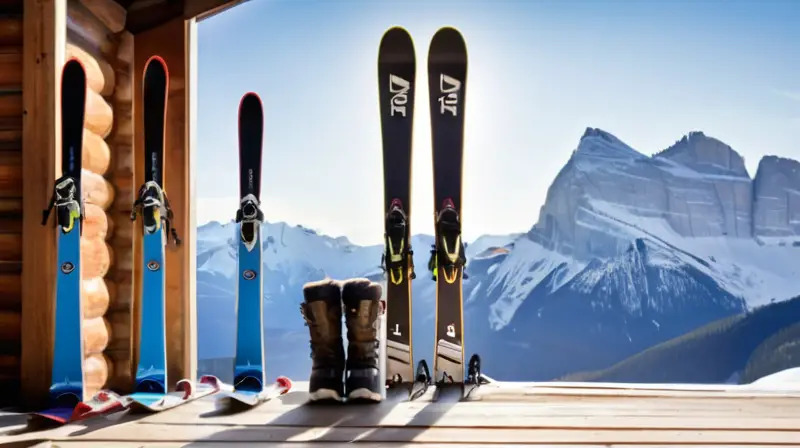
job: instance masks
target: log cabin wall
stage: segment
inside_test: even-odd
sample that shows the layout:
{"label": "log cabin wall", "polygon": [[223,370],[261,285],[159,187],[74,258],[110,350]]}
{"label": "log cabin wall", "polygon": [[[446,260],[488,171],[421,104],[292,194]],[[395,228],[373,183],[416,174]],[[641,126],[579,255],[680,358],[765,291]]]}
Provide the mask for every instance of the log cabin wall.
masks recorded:
{"label": "log cabin wall", "polygon": [[10,8],[0,16],[0,389],[9,393],[0,394],[0,406],[16,401],[15,392],[19,390],[20,368],[21,312],[22,210],[22,23],[22,0],[15,2],[5,2],[4,7]]}

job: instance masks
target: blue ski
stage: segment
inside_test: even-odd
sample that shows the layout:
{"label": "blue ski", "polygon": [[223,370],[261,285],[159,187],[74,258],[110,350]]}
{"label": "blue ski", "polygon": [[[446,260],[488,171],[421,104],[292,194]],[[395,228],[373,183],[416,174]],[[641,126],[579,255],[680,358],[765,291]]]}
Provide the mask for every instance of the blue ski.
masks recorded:
{"label": "blue ski", "polygon": [[173,217],[169,202],[163,187],[163,166],[165,139],[165,125],[169,79],[166,63],[160,56],[152,56],[145,65],[143,85],[144,145],[145,183],[140,187],[130,219],[141,216],[143,229],[143,268],[142,273],[139,356],[134,388],[134,393],[125,397],[128,404],[146,408],[150,410],[163,410],[184,402],[194,395],[194,386],[184,379],[177,383],[177,391],[169,393],[166,360],[165,283],[164,267],[165,247],[171,236],[175,245],[180,245],[180,240],[171,224]]}
{"label": "blue ski", "polygon": [[64,423],[71,421],[76,408],[84,399],[83,357],[80,241],[84,216],[81,192],[82,148],[86,93],[86,80],[84,68],[77,59],[69,59],[63,67],[61,83],[62,149],[62,176],[55,181],[53,194],[47,209],[43,211],[42,225],[46,225],[51,212],[55,209],[55,222],[57,229],[57,266],[55,302],[55,328],[53,362],[49,400],[49,408],[33,415]]}
{"label": "blue ski", "polygon": [[264,390],[265,380],[265,372],[263,332],[263,297],[261,225],[265,219],[260,208],[260,193],[263,134],[263,110],[261,100],[257,94],[250,92],[241,98],[239,109],[240,206],[236,213],[238,249],[237,330],[233,387],[235,392],[241,392],[258,395]]}

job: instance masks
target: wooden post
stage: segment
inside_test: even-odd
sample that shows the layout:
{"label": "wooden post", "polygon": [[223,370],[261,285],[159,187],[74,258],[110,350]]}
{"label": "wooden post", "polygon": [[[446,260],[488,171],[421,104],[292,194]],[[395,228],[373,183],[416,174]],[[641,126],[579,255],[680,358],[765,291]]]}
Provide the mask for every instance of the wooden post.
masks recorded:
{"label": "wooden post", "polygon": [[[196,349],[194,300],[194,260],[195,254],[193,238],[190,171],[190,163],[193,158],[190,153],[189,98],[189,76],[188,63],[190,58],[189,45],[193,27],[180,16],[162,25],[134,35],[133,95],[134,149],[134,183],[137,187],[143,183],[144,176],[142,86],[144,65],[149,57],[158,54],[164,59],[168,67],[170,78],[167,109],[164,187],[174,211],[175,218],[173,223],[183,241],[182,245],[175,249],[170,246],[166,252],[166,317],[167,359],[169,386],[172,390],[176,382],[182,378],[193,379],[196,375]],[[138,361],[138,350],[141,302],[141,273],[142,255],[140,244],[142,238],[141,229],[138,224],[134,230],[134,301],[132,309],[133,343],[131,368],[134,376]]]}
{"label": "wooden post", "polygon": [[22,298],[21,384],[22,399],[26,406],[42,406],[46,401],[50,382],[53,352],[54,307],[56,247],[54,227],[41,225],[41,210],[47,205],[54,181],[60,174],[60,115],[59,108],[60,86],[60,73],[64,62],[66,41],[66,2],[62,0],[24,0],[23,37],[23,137],[22,166],[23,184],[22,191],[23,213],[21,294]]}
{"label": "wooden post", "polygon": [[187,261],[185,282],[186,292],[183,305],[186,313],[187,325],[184,334],[184,363],[193,380],[197,371],[197,318],[196,295],[196,243],[197,237],[196,208],[196,156],[197,90],[198,74],[197,65],[198,53],[197,24],[196,19],[192,18],[185,21],[186,49],[186,83],[185,87],[186,97],[185,106],[187,121],[185,129],[186,133],[186,150],[184,154],[184,167],[186,167],[186,182],[188,186],[185,196],[187,206],[186,212],[184,247],[186,253]]}

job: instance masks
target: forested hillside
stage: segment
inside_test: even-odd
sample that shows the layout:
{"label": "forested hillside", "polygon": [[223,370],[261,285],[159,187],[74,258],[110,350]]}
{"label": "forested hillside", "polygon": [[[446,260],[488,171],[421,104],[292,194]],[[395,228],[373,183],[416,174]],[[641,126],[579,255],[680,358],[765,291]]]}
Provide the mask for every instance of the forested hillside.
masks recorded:
{"label": "forested hillside", "polygon": [[786,368],[800,366],[800,296],[790,300],[766,305],[748,312],[713,322],[687,334],[660,344],[631,357],[604,370],[577,373],[565,376],[560,380],[569,381],[642,382],[655,383],[722,383],[728,381],[731,376],[748,368],[749,372],[744,375],[750,380]]}

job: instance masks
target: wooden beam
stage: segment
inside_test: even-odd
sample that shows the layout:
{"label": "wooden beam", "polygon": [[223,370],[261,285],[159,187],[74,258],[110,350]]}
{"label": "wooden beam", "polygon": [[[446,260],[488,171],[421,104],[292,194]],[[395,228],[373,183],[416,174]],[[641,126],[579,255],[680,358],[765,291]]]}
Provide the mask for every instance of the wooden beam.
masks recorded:
{"label": "wooden beam", "polygon": [[167,0],[144,5],[138,8],[136,3],[127,11],[126,25],[126,29],[134,35],[159,27],[166,24],[176,18],[183,17],[184,6],[182,1]]}
{"label": "wooden beam", "polygon": [[[133,86],[134,160],[134,185],[142,185],[144,177],[142,87],[144,65],[149,57],[156,54],[161,56],[167,64],[170,76],[166,124],[164,189],[167,193],[175,215],[173,223],[183,241],[181,247],[167,249],[165,264],[166,274],[166,315],[168,376],[170,380],[168,387],[173,388],[177,380],[185,378],[192,379],[196,376],[196,348],[194,300],[193,292],[195,247],[192,217],[194,212],[191,201],[192,192],[190,170],[193,157],[190,151],[191,132],[191,95],[188,86],[193,85],[190,64],[195,58],[192,54],[190,45],[196,37],[193,25],[178,17],[167,23],[136,35],[134,43]],[[134,376],[138,360],[141,288],[141,269],[134,268],[134,299],[132,307],[133,343],[131,369]],[[141,228],[137,225],[134,232],[134,267],[142,266],[141,242]]]}
{"label": "wooden beam", "polygon": [[23,182],[22,199],[23,203],[22,266],[22,309],[21,388],[23,403],[29,407],[38,407],[45,404],[50,383],[53,352],[53,332],[56,252],[55,229],[51,226],[41,226],[41,210],[47,205],[53,182],[60,174],[60,115],[59,108],[60,86],[60,73],[64,63],[66,40],[66,2],[57,0],[24,0],[23,53],[23,140],[22,163]]}
{"label": "wooden beam", "polygon": [[184,15],[185,19],[195,18],[199,22],[207,19],[234,7],[250,0],[191,0],[185,2]]}
{"label": "wooden beam", "polygon": [[187,97],[185,104],[186,122],[185,133],[186,150],[184,154],[184,165],[186,169],[186,188],[183,198],[187,205],[183,230],[185,236],[184,241],[187,262],[184,271],[184,284],[186,289],[183,304],[187,319],[186,324],[183,343],[185,348],[184,357],[184,362],[193,380],[197,370],[197,321],[196,286],[196,243],[197,239],[196,204],[196,181],[195,176],[197,172],[195,152],[196,146],[198,69],[198,43],[197,22],[193,18],[185,21],[186,44],[186,54],[185,59],[186,73],[185,90]]}

